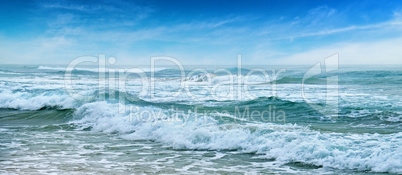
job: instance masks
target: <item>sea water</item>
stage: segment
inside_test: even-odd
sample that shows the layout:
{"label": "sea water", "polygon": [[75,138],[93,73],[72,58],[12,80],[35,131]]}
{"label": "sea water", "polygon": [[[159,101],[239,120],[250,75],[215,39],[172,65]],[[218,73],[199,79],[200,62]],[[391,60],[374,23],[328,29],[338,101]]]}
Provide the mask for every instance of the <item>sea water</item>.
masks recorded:
{"label": "sea water", "polygon": [[[337,71],[302,79],[311,66],[244,66],[240,68],[227,66],[188,66],[181,70],[174,66],[159,67],[155,69],[143,66],[128,72],[130,67],[100,70],[96,67],[77,67],[67,74],[65,65],[0,65],[0,174],[36,174],[40,173],[75,174],[128,174],[156,173],[167,174],[319,174],[368,174],[379,173],[402,174],[402,65],[340,65]],[[328,83],[328,77],[337,77],[336,82]],[[330,96],[336,99],[328,102]]]}

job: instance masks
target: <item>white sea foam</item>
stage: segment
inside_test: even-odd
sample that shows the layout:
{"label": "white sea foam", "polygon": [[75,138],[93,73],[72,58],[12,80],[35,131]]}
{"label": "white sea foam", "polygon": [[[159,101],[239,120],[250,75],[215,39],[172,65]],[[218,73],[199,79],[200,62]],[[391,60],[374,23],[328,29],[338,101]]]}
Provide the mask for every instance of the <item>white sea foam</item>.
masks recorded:
{"label": "white sea foam", "polygon": [[73,98],[66,94],[49,94],[43,93],[37,94],[33,94],[25,92],[19,92],[13,93],[9,90],[2,90],[0,93],[0,108],[9,108],[25,110],[37,110],[47,106],[52,107],[68,108],[72,108],[76,107],[77,103]]}
{"label": "white sea foam", "polygon": [[0,71],[0,74],[15,75],[17,75],[21,73],[8,72]]}
{"label": "white sea foam", "polygon": [[[128,71],[126,72],[136,73],[147,72],[151,72],[152,69],[149,67],[136,67],[136,69],[124,69],[124,68],[122,69]],[[94,68],[90,68],[76,67],[75,70],[84,71],[96,72],[100,72],[100,70],[105,71],[109,71],[109,69],[103,70],[104,69]],[[39,66],[38,69],[45,70],[52,70],[61,71],[65,71],[67,67],[53,67],[43,66]],[[164,70],[167,68],[155,68],[153,69],[155,72]],[[115,70],[114,68],[113,70]]]}
{"label": "white sea foam", "polygon": [[52,70],[65,71],[66,69],[67,68],[59,67],[53,67],[43,66],[39,66],[38,69],[45,70]]}
{"label": "white sea foam", "polygon": [[243,84],[257,84],[264,83],[272,81],[271,80],[269,76],[265,77],[260,75],[251,75],[247,76],[241,75],[218,75],[210,73],[206,74],[200,74],[189,77],[185,79],[188,82],[193,82],[206,83],[204,82],[215,84],[219,83],[222,84],[228,84],[241,82]]}
{"label": "white sea foam", "polygon": [[[324,133],[312,130],[306,127],[288,124],[282,125],[277,124],[261,123],[241,125],[234,123],[222,125],[212,118],[185,121],[187,123],[179,122],[159,122],[132,120],[125,114],[116,114],[118,104],[109,104],[105,102],[96,102],[86,104],[77,109],[76,115],[83,117],[76,121],[92,127],[96,131],[120,133],[122,138],[136,140],[154,140],[177,149],[230,150],[239,150],[243,152],[251,152],[265,155],[261,157],[269,159],[274,158],[276,162],[283,164],[290,162],[300,162],[320,166],[341,169],[349,169],[363,171],[402,173],[402,132],[398,133],[385,135],[375,134],[356,134]],[[161,110],[157,108],[149,108],[146,110]]]}

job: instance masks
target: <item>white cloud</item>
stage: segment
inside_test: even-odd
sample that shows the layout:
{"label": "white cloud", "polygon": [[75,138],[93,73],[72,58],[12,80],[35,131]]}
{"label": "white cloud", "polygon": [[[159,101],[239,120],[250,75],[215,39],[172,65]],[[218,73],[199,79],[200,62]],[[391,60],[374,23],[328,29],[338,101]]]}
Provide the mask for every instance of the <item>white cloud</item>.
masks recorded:
{"label": "white cloud", "polygon": [[329,35],[337,33],[345,32],[355,30],[360,30],[377,29],[381,29],[383,30],[389,28],[396,28],[394,27],[401,28],[402,26],[402,21],[396,20],[392,20],[385,22],[376,24],[364,25],[357,26],[355,25],[350,26],[341,28],[337,28],[328,30],[323,30],[315,32],[307,33],[302,33],[298,35],[289,37],[288,39],[294,40],[296,38],[308,37],[312,36]]}
{"label": "white cloud", "polygon": [[308,51],[295,54],[289,56],[283,57],[270,61],[270,63],[275,64],[314,64],[321,61],[327,57],[335,53],[339,53],[340,64],[402,64],[402,53],[401,48],[402,42],[402,38],[395,39],[391,39],[373,42],[347,43],[340,43],[315,49]]}
{"label": "white cloud", "polygon": [[27,41],[19,41],[0,38],[0,45],[5,46],[0,48],[0,63],[7,64],[50,64],[63,63],[66,61],[59,58],[64,57],[69,58],[67,57],[75,58],[72,56],[67,54],[67,52],[73,44],[72,41],[63,37],[53,37],[49,38],[39,38]]}

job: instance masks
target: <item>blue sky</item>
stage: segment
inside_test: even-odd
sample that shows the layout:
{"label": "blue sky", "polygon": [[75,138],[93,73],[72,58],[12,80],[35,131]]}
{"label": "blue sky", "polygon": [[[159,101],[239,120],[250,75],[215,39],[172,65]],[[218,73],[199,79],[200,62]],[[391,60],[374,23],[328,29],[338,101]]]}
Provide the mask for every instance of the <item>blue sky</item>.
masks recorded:
{"label": "blue sky", "polygon": [[243,64],[313,64],[335,53],[340,53],[340,64],[402,64],[402,1],[276,1],[136,1],[32,1],[16,2],[1,0],[0,11],[0,63],[65,64],[78,56],[103,54],[116,57],[118,64],[127,64],[140,65],[149,64],[150,56],[170,56],[178,59],[185,64],[236,64],[237,54],[242,54]]}

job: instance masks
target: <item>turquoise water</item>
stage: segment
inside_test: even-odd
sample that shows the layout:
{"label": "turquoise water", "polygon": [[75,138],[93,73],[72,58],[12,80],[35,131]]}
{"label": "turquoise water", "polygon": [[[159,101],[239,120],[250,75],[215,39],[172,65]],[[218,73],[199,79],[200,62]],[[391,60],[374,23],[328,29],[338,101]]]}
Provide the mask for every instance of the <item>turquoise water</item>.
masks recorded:
{"label": "turquoise water", "polygon": [[[173,66],[158,67],[153,73],[149,67],[140,67],[144,72],[145,78],[134,72],[125,79],[112,71],[100,72],[94,67],[79,67],[72,71],[72,89],[83,98],[76,98],[68,90],[68,84],[65,80],[65,65],[0,65],[0,173],[21,174],[55,173],[62,174],[76,173],[117,174],[135,173],[188,174],[203,173],[276,174],[368,174],[379,173],[402,174],[402,164],[402,69],[402,65],[360,66],[341,66],[338,71],[326,74],[320,74],[303,81],[303,77],[310,66],[244,66],[240,69],[226,66],[187,66],[183,72],[185,77],[180,76],[182,72]],[[257,72],[248,77],[249,72],[256,68],[264,70],[269,74],[268,78]],[[326,104],[326,96],[337,97],[337,103]],[[327,83],[327,77],[338,77],[337,85]],[[195,68],[204,69],[205,72],[192,72]],[[325,108],[331,112],[327,113],[320,110]],[[228,71],[216,71],[223,68]],[[272,70],[277,73],[275,78]]]}

